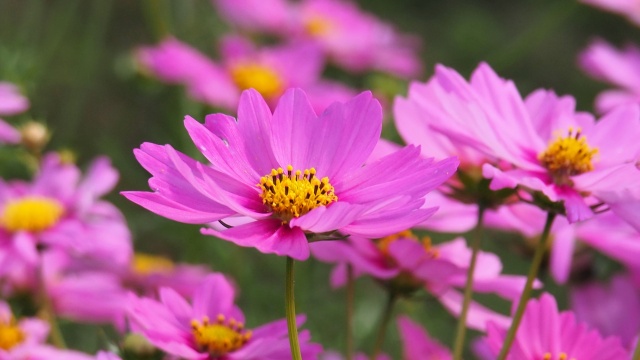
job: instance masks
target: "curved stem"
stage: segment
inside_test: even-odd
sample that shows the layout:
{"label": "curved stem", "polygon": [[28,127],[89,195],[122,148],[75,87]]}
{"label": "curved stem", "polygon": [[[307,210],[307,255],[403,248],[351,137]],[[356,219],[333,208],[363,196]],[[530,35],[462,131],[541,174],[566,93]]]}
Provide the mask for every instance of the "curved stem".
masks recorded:
{"label": "curved stem", "polygon": [[347,277],[346,300],[346,360],[353,360],[354,345],[353,338],[353,323],[354,305],[355,285],[353,269],[352,265],[347,265]]}
{"label": "curved stem", "polygon": [[507,334],[500,353],[497,360],[502,360],[506,359],[507,355],[514,340],[528,300],[529,300],[533,284],[541,264],[546,250],[548,246],[550,230],[556,214],[552,212],[548,212],[542,235],[535,251],[528,275],[524,290],[521,296],[515,313],[513,317],[512,322]]}
{"label": "curved stem", "polygon": [[458,321],[454,347],[454,360],[461,360],[463,351],[466,332],[466,322],[469,306],[471,302],[473,293],[473,280],[478,254],[480,250],[482,235],[482,226],[485,209],[483,205],[478,205],[477,221],[473,232],[472,247],[472,255],[469,267],[467,272],[467,276],[464,293],[464,298],[461,313]]}
{"label": "curved stem", "polygon": [[393,310],[397,296],[395,292],[391,291],[390,290],[387,302],[384,308],[377,333],[373,351],[371,357],[372,360],[375,360],[380,353],[381,352],[385,337],[387,328],[390,321]]}
{"label": "curved stem", "polygon": [[640,334],[639,334],[635,349],[632,359],[635,360],[640,360]]}
{"label": "curved stem", "polygon": [[302,360],[301,352],[298,337],[296,318],[294,288],[294,259],[290,257],[287,257],[286,264],[286,276],[285,299],[285,304],[286,316],[291,352],[293,360]]}

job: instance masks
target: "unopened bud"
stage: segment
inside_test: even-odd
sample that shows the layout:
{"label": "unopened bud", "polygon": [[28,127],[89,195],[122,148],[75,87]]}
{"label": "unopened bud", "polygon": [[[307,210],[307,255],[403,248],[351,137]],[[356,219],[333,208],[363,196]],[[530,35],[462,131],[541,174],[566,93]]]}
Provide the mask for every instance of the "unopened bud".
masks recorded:
{"label": "unopened bud", "polygon": [[35,152],[39,152],[46,146],[50,139],[50,133],[48,129],[44,124],[34,121],[29,121],[23,125],[20,129],[22,140],[22,144],[28,149]]}

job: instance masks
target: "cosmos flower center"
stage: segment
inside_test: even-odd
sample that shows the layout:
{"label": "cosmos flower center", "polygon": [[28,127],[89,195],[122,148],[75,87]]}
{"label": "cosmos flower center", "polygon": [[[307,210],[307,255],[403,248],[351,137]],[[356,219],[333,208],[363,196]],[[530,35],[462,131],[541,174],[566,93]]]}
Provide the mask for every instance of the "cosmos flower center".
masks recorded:
{"label": "cosmos flower center", "polygon": [[270,99],[274,98],[280,95],[284,90],[283,82],[279,74],[269,67],[253,63],[236,65],[231,70],[231,75],[233,80],[238,87],[243,90],[252,88],[259,92],[264,97]]}
{"label": "cosmos flower center", "polygon": [[21,343],[25,340],[25,335],[23,331],[18,327],[12,319],[9,324],[0,324],[0,349],[8,350]]}
{"label": "cosmos flower center", "polygon": [[262,190],[261,198],[264,204],[277,216],[286,222],[294,218],[299,217],[320,206],[326,206],[338,200],[334,192],[334,188],[330,183],[328,177],[319,178],[315,176],[316,172],[315,168],[294,171],[292,166],[288,164],[286,173],[282,168],[272,169],[271,173],[262,177],[259,185]]}
{"label": "cosmos flower center", "polygon": [[563,352],[560,353],[558,357],[552,357],[551,353],[548,352],[544,354],[542,360],[576,360],[576,358],[573,358],[573,357],[569,359],[567,354]]}
{"label": "cosmos flower center", "polygon": [[171,260],[165,257],[154,255],[139,253],[135,253],[132,264],[133,271],[138,274],[145,275],[161,273],[167,273],[172,271],[175,265]]}
{"label": "cosmos flower center", "polygon": [[10,232],[25,231],[36,232],[45,230],[55,225],[64,213],[64,209],[61,203],[54,199],[43,197],[33,196],[29,196],[21,199],[8,202],[5,207],[0,218],[0,225]]}
{"label": "cosmos flower center", "polygon": [[376,243],[378,248],[385,258],[391,259],[389,248],[392,243],[399,239],[408,239],[413,240],[420,243],[423,247],[427,255],[431,258],[438,258],[439,254],[438,250],[432,247],[431,238],[428,236],[426,236],[421,239],[410,230],[405,230],[398,233],[390,235],[386,237],[379,239]]}
{"label": "cosmos flower center", "polygon": [[598,152],[598,148],[591,148],[582,134],[580,129],[575,130],[570,126],[567,137],[558,136],[538,158],[541,162],[543,166],[547,168],[557,182],[562,183],[568,181],[569,176],[577,175],[594,170],[592,160]]}
{"label": "cosmos flower center", "polygon": [[232,318],[226,319],[224,315],[219,314],[215,322],[212,324],[207,316],[203,317],[202,321],[192,320],[191,325],[195,341],[198,347],[202,351],[206,351],[214,357],[223,355],[237,350],[246,344],[250,339],[252,335],[251,331],[245,331],[243,323],[239,322]]}
{"label": "cosmos flower center", "polygon": [[308,34],[312,36],[320,36],[326,34],[331,30],[333,26],[329,20],[323,17],[315,15],[317,16],[311,16],[305,23],[305,29]]}

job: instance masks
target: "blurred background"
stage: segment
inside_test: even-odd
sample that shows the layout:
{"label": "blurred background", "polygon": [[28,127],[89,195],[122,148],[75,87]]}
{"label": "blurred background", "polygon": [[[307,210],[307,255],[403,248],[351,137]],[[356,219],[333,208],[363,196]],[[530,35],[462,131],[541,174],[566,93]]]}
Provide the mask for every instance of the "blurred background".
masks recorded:
{"label": "blurred background", "polygon": [[[201,121],[207,113],[218,111],[189,99],[181,87],[167,85],[142,75],[131,54],[138,46],[156,44],[169,33],[216,59],[216,40],[230,29],[208,0],[154,1],[108,0],[0,0],[0,80],[16,83],[31,102],[30,111],[11,119],[17,124],[32,119],[44,122],[52,131],[51,150],[70,149],[81,166],[98,155],[108,155],[121,175],[118,190],[146,190],[148,175],[134,159],[132,150],[143,142],[167,143],[192,156],[200,158],[182,126],[182,118],[188,113]],[[403,31],[419,37],[425,73],[418,81],[427,80],[437,62],[453,67],[466,77],[482,61],[486,61],[503,77],[513,79],[523,95],[539,87],[555,89],[558,94],[571,94],[576,97],[579,109],[591,112],[594,96],[607,86],[585,76],[576,65],[576,56],[593,38],[602,37],[618,45],[640,38],[640,31],[622,18],[570,0],[487,1],[361,0],[358,6]],[[136,249],[163,255],[186,262],[206,264],[235,278],[240,289],[239,304],[244,309],[249,327],[284,317],[284,259],[200,235],[198,226],[175,223],[143,210],[114,192],[108,198],[125,213],[133,233]],[[329,266],[313,261],[297,264],[297,310],[308,315],[307,328],[312,331],[313,339],[330,349],[343,349],[344,290],[331,290],[328,284]],[[385,298],[384,293],[370,278],[357,281],[356,342],[359,349],[370,350],[375,325]],[[445,313],[437,302],[426,296],[401,303],[400,309],[421,320],[431,334],[449,344],[456,321]],[[373,89],[387,97],[386,104],[391,104],[393,94],[403,94],[409,82],[381,74],[351,75],[329,67],[326,75],[360,89]],[[73,332],[80,341],[67,341],[89,352],[103,344],[102,330],[63,323],[63,331]],[[523,258],[514,257],[505,265],[507,273],[524,273],[529,263]],[[390,330],[386,345],[395,359],[399,353],[398,336]],[[514,240],[502,236],[494,242],[486,241],[488,250],[500,249]],[[13,177],[27,174],[17,166],[7,168]],[[13,153],[3,149],[0,160],[10,162]],[[384,130],[391,139],[396,135],[389,124]]]}

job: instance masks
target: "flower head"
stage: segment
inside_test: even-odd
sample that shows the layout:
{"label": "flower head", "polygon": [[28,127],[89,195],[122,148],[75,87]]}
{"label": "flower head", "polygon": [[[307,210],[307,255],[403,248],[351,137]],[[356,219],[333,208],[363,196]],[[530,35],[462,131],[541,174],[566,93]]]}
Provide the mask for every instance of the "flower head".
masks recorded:
{"label": "flower head", "polygon": [[[188,359],[215,359],[236,360],[285,359],[290,358],[286,321],[282,320],[270,323],[251,330],[244,327],[244,314],[234,303],[234,291],[230,283],[220,274],[208,276],[195,294],[191,304],[170,288],[163,288],[160,292],[160,301],[144,298],[132,297],[129,314],[133,330],[143,334],[151,343],[169,354]],[[303,331],[300,336],[302,354],[305,358],[314,359],[322,348],[318,345],[309,343],[310,337],[308,331]]]}
{"label": "flower head", "polygon": [[[511,360],[535,360],[539,359],[560,360],[618,360],[628,359],[630,354],[623,348],[618,338],[613,337],[603,338],[597,331],[589,329],[585,324],[577,322],[575,316],[572,312],[559,312],[554,298],[550,295],[545,293],[537,300],[530,300],[527,306],[514,342],[507,356]],[[506,333],[506,329],[490,322],[488,326],[487,339],[489,345],[496,355],[500,350]]]}
{"label": "flower head", "polygon": [[628,20],[636,24],[636,25],[640,25],[640,8],[636,0],[581,0],[583,3],[597,7],[603,10],[622,15],[628,18]]}
{"label": "flower head", "polygon": [[424,221],[436,210],[425,206],[423,197],[455,172],[458,160],[451,158],[438,162],[420,157],[418,148],[410,146],[364,166],[380,136],[382,116],[380,105],[369,93],[363,93],[346,103],[335,103],[317,117],[303,91],[292,89],[284,94],[273,114],[261,96],[254,90],[245,91],[241,97],[237,120],[222,114],[208,115],[204,125],[187,116],[184,123],[197,147],[212,164],[204,165],[178,152],[168,145],[143,144],[135,153],[140,163],[153,175],[150,185],[154,192],[124,192],[127,198],[160,215],[185,223],[240,222],[238,226],[226,230],[202,229],[203,234],[214,235],[241,245],[254,247],[263,252],[305,259],[309,256],[308,236],[339,231],[345,234],[379,237],[388,235]]}
{"label": "flower head", "polygon": [[[20,113],[29,108],[29,100],[21,94],[16,86],[7,82],[0,82],[0,116],[6,115],[8,116]],[[0,143],[5,143],[14,144],[20,142],[21,138],[20,132],[0,118]]]}

